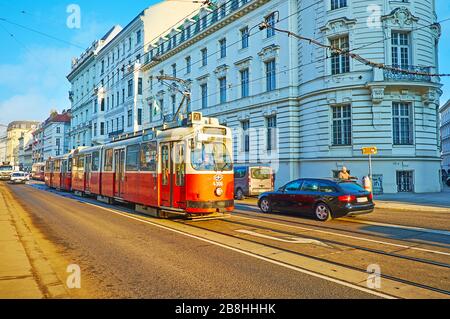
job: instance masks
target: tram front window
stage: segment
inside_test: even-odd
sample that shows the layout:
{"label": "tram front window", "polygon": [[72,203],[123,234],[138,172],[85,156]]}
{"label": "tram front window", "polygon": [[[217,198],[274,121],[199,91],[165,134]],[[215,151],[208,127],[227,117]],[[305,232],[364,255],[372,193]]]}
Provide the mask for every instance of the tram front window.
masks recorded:
{"label": "tram front window", "polygon": [[204,171],[214,170],[219,171],[232,171],[232,161],[226,146],[223,142],[215,142],[203,142],[201,148],[193,149],[191,153],[191,159],[192,165],[195,170]]}

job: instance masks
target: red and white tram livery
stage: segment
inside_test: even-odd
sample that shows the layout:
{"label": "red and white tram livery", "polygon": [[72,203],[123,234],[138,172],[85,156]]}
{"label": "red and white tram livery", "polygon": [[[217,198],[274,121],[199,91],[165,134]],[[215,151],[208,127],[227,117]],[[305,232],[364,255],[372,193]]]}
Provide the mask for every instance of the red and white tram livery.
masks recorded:
{"label": "red and white tram livery", "polygon": [[161,217],[171,213],[195,216],[231,212],[234,208],[234,178],[232,158],[232,140],[231,129],[220,125],[217,119],[203,117],[201,113],[193,112],[183,126],[154,130],[144,131],[138,134],[121,136],[110,144],[77,150],[73,154],[72,177],[72,190],[78,193],[96,195],[99,200],[128,202],[136,204],[137,210]]}

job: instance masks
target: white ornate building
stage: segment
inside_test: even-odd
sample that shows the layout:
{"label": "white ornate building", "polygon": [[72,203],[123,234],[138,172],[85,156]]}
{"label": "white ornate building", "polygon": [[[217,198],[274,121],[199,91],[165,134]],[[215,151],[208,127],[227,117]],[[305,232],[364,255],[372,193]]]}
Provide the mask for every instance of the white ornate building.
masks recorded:
{"label": "white ornate building", "polygon": [[73,60],[71,71],[67,77],[71,84],[71,90],[69,93],[69,98],[71,102],[71,108],[72,116],[71,125],[68,134],[69,148],[74,149],[80,146],[90,146],[96,142],[97,134],[94,135],[94,126],[97,127],[97,124],[93,125],[94,106],[97,106],[98,102],[97,88],[96,59],[97,53],[123,29],[119,26],[115,26],[110,30],[99,40],[94,42],[91,47],[86,50],[80,57]]}
{"label": "white ornate building", "polygon": [[101,144],[111,140],[116,135],[132,132],[142,129],[144,103],[142,94],[143,80],[141,69],[141,65],[149,43],[175,23],[200,6],[198,3],[186,2],[163,1],[142,11],[126,27],[115,26],[99,41],[95,42],[79,59],[75,60],[68,78],[72,85],[70,96],[72,100],[72,112],[73,116],[70,134],[71,148]]}
{"label": "white ornate building", "polygon": [[165,1],[144,10],[124,28],[116,26],[74,63],[68,78],[72,84],[72,122],[70,132],[70,147],[103,143],[120,134],[161,125],[163,116],[174,114],[181,100],[178,88],[171,83],[156,80],[156,76],[164,74],[190,81],[192,97],[188,110],[201,110],[205,115],[219,117],[222,122],[233,128],[235,133],[234,154],[237,163],[248,164],[270,163],[276,170],[277,187],[297,177],[332,177],[344,165],[350,168],[352,175],[362,177],[368,174],[367,158],[360,153],[363,146],[378,146],[373,167],[374,187],[377,192],[432,192],[440,190],[439,172],[440,168],[438,109],[441,86],[437,77],[392,72],[367,66],[353,59],[334,55],[330,51],[270,29],[261,30],[257,27],[263,21],[330,45],[350,50],[371,60],[411,71],[438,73],[438,46],[440,31],[433,0],[402,1],[394,0],[301,0],[219,0],[208,6],[186,2]]}
{"label": "white ornate building", "polygon": [[390,72],[370,67],[343,56],[335,56],[329,51],[270,29],[261,31],[257,27],[264,19],[282,29],[286,29],[331,45],[351,50],[369,59],[408,70],[434,73],[438,71],[437,59],[440,30],[435,12],[434,0],[407,1],[375,0],[369,2],[361,0],[237,0],[216,2],[214,6],[201,9],[197,15],[178,24],[147,48],[148,52],[144,59],[143,94],[146,104],[143,110],[144,127],[161,126],[161,114],[174,114],[181,97],[177,90],[155,80],[158,74],[173,75],[190,81],[192,94],[189,110],[200,110],[205,114],[219,117],[222,122],[235,129],[235,160],[239,163],[255,163],[270,162],[277,170],[277,187],[297,177],[332,177],[344,165],[350,168],[352,175],[362,177],[368,174],[367,157],[362,155],[361,148],[365,146],[378,146],[379,152],[374,159],[374,187],[377,192],[440,192],[439,172],[440,168],[438,109],[441,86],[437,77]]}

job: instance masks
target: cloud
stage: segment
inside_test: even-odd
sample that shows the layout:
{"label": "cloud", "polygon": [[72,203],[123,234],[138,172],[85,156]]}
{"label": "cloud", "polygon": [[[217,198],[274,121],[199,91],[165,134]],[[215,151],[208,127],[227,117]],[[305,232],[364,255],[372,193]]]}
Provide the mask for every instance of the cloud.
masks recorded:
{"label": "cloud", "polygon": [[58,98],[49,98],[41,94],[31,93],[26,93],[21,95],[16,95],[4,101],[0,101],[0,123],[6,124],[15,120],[30,120],[43,121],[49,114],[50,110],[56,108],[61,112],[62,108],[57,106],[60,102]]}
{"label": "cloud", "polygon": [[[0,123],[8,123],[15,120],[44,120],[48,115],[50,110],[55,108],[59,110],[70,108],[70,102],[67,96],[71,86],[66,77],[70,70],[72,57],[79,56],[82,50],[75,47],[67,47],[47,46],[27,44],[26,49],[22,48],[20,55],[15,63],[0,63]],[[109,27],[96,22],[92,22],[78,30],[74,30],[70,41],[76,43],[90,43],[107,31]]]}

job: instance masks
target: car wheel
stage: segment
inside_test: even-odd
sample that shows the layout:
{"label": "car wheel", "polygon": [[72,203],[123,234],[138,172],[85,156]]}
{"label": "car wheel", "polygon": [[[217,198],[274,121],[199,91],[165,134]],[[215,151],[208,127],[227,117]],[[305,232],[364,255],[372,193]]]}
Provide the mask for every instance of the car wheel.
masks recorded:
{"label": "car wheel", "polygon": [[272,208],[271,201],[266,197],[265,197],[261,199],[259,205],[260,208],[263,213],[270,213],[272,212]]}
{"label": "car wheel", "polygon": [[240,188],[236,190],[236,192],[235,196],[237,200],[241,200],[245,197],[244,196],[242,189],[241,190]]}
{"label": "car wheel", "polygon": [[318,203],[315,208],[315,217],[320,221],[328,221],[332,219],[332,216],[330,208],[324,203]]}

